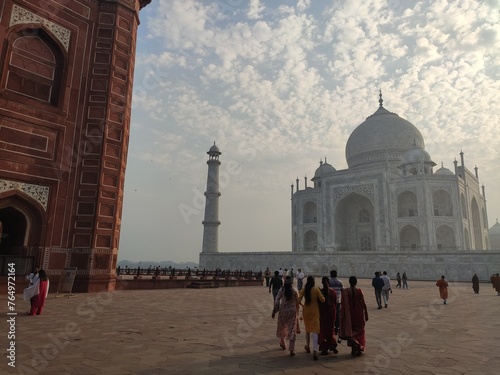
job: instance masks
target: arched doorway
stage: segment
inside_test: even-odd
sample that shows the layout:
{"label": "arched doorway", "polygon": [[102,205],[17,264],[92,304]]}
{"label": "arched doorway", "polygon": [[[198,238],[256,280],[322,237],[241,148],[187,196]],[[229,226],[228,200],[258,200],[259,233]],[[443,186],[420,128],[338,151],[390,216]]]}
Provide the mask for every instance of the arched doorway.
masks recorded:
{"label": "arched doorway", "polygon": [[375,249],[375,232],[374,228],[375,216],[375,211],[372,202],[366,197],[356,193],[351,193],[339,202],[335,210],[334,220],[335,241],[338,247],[343,251],[367,251]]}
{"label": "arched doorway", "polygon": [[1,225],[0,250],[3,266],[1,271],[3,276],[7,262],[16,262],[16,273],[22,274],[30,271],[35,263],[40,265],[43,255],[40,250],[43,245],[43,230],[45,222],[43,211],[35,201],[21,193],[14,190],[0,195],[0,219]]}

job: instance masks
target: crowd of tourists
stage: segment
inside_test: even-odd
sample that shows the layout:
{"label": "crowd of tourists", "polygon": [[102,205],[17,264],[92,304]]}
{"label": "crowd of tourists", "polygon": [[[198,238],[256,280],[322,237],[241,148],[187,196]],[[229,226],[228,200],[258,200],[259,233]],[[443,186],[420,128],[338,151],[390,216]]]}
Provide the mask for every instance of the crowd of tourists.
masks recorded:
{"label": "crowd of tourists", "polygon": [[[277,326],[277,336],[280,340],[279,345],[284,350],[288,349],[291,357],[295,355],[296,336],[302,332],[299,323],[302,319],[305,329],[305,352],[313,354],[313,359],[317,361],[319,355],[327,355],[331,352],[338,354],[337,345],[342,340],[346,340],[353,356],[359,356],[365,349],[366,342],[365,331],[365,323],[368,319],[368,314],[363,292],[357,286],[357,279],[354,275],[349,278],[349,287],[344,288],[342,281],[337,278],[337,271],[331,270],[330,277],[324,276],[321,280],[321,287],[315,285],[315,278],[311,276],[304,277],[302,270],[298,269],[296,274],[289,274],[294,270],[276,270],[272,278],[268,269],[265,271],[266,286],[273,295],[274,307],[272,313],[273,320],[278,313]],[[294,286],[294,277],[297,281],[297,290]]]}
{"label": "crowd of tourists", "polygon": [[[279,346],[284,350],[288,349],[290,356],[295,356],[297,335],[301,333],[300,321],[303,321],[305,329],[305,353],[313,353],[313,359],[318,361],[319,355],[327,355],[331,352],[338,354],[337,344],[345,340],[353,356],[359,356],[365,351],[366,345],[365,325],[369,318],[364,295],[361,289],[357,287],[357,277],[352,275],[349,279],[349,285],[344,287],[335,270],[330,271],[330,277],[325,276],[321,277],[321,286],[316,286],[314,276],[306,276],[299,267],[296,273],[292,269],[276,270],[273,275],[268,267],[264,273],[266,286],[272,294],[274,305],[271,316],[274,320],[278,314],[276,335],[279,339]],[[390,279],[386,271],[377,271],[372,281],[377,309],[389,308],[389,296],[393,292]],[[447,305],[449,284],[443,274],[436,282],[442,302]],[[397,273],[396,279],[397,283],[396,288],[409,289],[407,273]],[[491,282],[500,297],[500,274],[491,275]],[[472,287],[475,293],[479,293],[479,279],[475,273],[472,278]]]}

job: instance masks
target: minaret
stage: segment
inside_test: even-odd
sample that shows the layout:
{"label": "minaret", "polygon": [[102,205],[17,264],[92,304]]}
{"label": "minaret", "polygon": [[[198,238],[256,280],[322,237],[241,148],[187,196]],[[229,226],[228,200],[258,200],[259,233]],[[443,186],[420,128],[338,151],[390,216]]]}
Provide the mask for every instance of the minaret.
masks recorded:
{"label": "minaret", "polygon": [[207,161],[208,167],[207,187],[205,192],[206,200],[204,221],[202,223],[204,226],[202,250],[202,253],[218,253],[218,229],[220,222],[218,219],[219,211],[218,200],[221,194],[219,191],[219,167],[221,163],[219,160],[219,156],[221,153],[215,143],[214,144],[207,153],[209,156],[209,160]]}

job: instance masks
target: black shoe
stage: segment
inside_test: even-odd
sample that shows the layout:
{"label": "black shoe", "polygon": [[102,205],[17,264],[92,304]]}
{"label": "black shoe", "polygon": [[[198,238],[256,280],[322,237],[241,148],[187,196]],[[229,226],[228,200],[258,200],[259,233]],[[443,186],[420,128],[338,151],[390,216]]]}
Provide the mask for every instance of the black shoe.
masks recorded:
{"label": "black shoe", "polygon": [[378,309],[382,309],[382,306],[378,306],[377,310]]}
{"label": "black shoe", "polygon": [[388,304],[385,304],[385,308],[389,307],[388,306]]}

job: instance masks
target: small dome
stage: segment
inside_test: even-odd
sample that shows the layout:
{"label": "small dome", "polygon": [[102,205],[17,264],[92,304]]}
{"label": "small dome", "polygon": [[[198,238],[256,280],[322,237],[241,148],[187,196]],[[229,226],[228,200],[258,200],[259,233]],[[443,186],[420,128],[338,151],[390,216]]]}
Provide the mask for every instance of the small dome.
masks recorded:
{"label": "small dome", "polygon": [[336,169],[331,165],[325,161],[325,162],[320,161],[320,166],[316,169],[313,180],[320,177],[328,175],[333,173],[336,172]]}
{"label": "small dome", "polygon": [[489,229],[489,232],[490,236],[493,235],[500,235],[500,224],[497,219],[496,223]]}
{"label": "small dome", "polygon": [[428,152],[420,148],[414,148],[409,150],[403,155],[403,159],[402,163],[405,164],[410,163],[429,162],[433,163],[432,162],[430,155]]}
{"label": "small dome", "polygon": [[214,144],[210,149],[209,152],[219,152],[219,148],[215,145],[215,141]]}
{"label": "small dome", "polygon": [[442,167],[437,170],[434,174],[439,175],[445,175],[454,176],[455,174],[450,170],[442,166]]}

